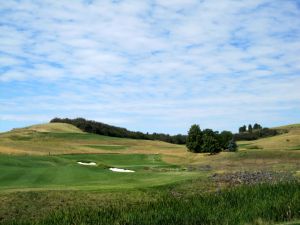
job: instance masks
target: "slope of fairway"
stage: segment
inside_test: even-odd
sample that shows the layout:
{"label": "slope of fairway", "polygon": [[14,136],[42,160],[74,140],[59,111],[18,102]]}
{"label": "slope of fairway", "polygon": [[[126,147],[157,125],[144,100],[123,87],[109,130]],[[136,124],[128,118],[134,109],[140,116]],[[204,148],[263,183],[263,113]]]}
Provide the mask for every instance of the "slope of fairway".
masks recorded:
{"label": "slope of fairway", "polygon": [[[109,154],[87,155],[82,154],[78,155],[42,156],[28,156],[0,155],[0,171],[6,171],[0,174],[0,190],[11,190],[52,189],[95,190],[106,190],[123,189],[141,187],[149,187],[171,183],[192,178],[195,174],[185,172],[177,166],[168,164],[162,161],[159,155],[127,154],[128,155],[114,154]],[[114,167],[130,169],[135,171],[135,173],[117,173],[109,170],[110,167]],[[83,166],[78,164],[77,161],[90,162],[95,162],[98,166]]]}

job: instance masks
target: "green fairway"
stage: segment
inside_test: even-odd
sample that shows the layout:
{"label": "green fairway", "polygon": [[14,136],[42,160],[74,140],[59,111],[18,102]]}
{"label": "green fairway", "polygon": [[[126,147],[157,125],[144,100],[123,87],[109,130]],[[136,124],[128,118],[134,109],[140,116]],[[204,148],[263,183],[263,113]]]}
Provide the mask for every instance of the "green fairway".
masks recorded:
{"label": "green fairway", "polygon": [[[6,171],[0,174],[0,189],[24,189],[28,188],[59,189],[92,189],[96,190],[111,189],[117,189],[139,187],[144,187],[161,185],[191,178],[195,174],[185,172],[178,166],[168,164],[162,161],[160,155],[130,154],[123,155],[119,154],[80,154],[78,155],[42,156],[22,156],[0,155],[0,171]],[[114,167],[134,170],[136,173],[117,173],[109,170],[110,167]],[[95,162],[98,166],[89,166],[79,165],[77,161],[86,162]]]}

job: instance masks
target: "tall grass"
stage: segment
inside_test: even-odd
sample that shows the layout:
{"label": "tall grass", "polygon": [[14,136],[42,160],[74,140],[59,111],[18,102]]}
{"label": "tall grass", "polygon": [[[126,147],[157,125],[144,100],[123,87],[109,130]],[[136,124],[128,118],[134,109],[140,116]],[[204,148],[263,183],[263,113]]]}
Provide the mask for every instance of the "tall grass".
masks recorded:
{"label": "tall grass", "polygon": [[266,184],[262,184],[254,186],[244,186],[216,193],[204,194],[200,194],[190,197],[179,196],[175,197],[168,192],[164,191],[153,201],[141,201],[141,203],[127,202],[120,200],[109,202],[104,206],[98,207],[75,206],[52,212],[47,217],[37,221],[12,221],[7,224],[35,224],[48,225],[58,224],[62,225],[77,224],[116,224],[149,225],[180,224],[184,225],[203,224],[228,224],[232,225],[237,224],[272,224],[276,222],[290,221],[290,220],[300,218],[300,183],[296,183],[275,184],[277,185]]}

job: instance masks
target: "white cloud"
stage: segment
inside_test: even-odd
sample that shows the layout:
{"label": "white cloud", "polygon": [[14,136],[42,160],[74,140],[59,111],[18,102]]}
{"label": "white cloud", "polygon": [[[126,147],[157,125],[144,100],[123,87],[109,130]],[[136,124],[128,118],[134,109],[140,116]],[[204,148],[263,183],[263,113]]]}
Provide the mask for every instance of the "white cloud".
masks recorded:
{"label": "white cloud", "polygon": [[[206,125],[217,128],[222,116],[227,120],[227,129],[233,129],[230,120],[249,121],[258,118],[268,120],[272,111],[283,117],[282,121],[300,118],[294,115],[299,111],[299,94],[297,90],[300,84],[299,71],[300,30],[299,9],[293,1],[270,1],[266,0],[246,1],[200,1],[188,0],[160,1],[137,1],[113,3],[109,1],[93,1],[90,5],[78,0],[71,3],[64,1],[23,2],[7,1],[1,3],[2,14],[0,30],[0,100],[4,101],[0,110],[0,115],[41,115],[41,119],[59,115],[64,116],[85,116],[91,118],[106,118],[106,122],[120,123],[125,126],[136,125],[133,129],[140,127],[146,130],[147,119],[151,118],[165,125],[167,132],[175,132],[172,127],[177,127],[180,131],[186,130],[186,124],[205,121]],[[20,85],[25,88],[15,89]],[[7,104],[8,100],[14,104]]]}

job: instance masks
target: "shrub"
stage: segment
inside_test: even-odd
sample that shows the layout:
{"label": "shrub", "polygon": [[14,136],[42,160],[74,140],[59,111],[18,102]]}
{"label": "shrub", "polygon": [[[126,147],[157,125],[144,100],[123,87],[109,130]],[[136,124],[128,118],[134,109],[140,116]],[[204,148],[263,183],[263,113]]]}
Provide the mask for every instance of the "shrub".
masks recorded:
{"label": "shrub", "polygon": [[231,139],[229,143],[228,144],[228,151],[232,152],[236,152],[238,149],[238,147],[234,139]]}

